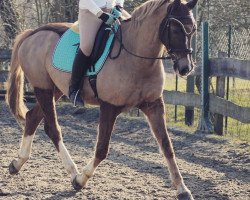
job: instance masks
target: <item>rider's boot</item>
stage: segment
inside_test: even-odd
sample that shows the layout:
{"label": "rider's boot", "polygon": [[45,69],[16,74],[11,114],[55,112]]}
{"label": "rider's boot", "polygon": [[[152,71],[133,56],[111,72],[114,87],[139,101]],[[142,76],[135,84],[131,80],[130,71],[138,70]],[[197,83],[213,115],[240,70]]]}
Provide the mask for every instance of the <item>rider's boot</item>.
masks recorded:
{"label": "rider's boot", "polygon": [[82,80],[82,86],[84,81],[83,77],[87,70],[90,64],[90,60],[89,56],[84,55],[84,54],[80,48],[79,48],[75,57],[73,65],[71,78],[69,88],[69,98],[71,102],[72,102],[74,106],[84,106],[84,103],[81,97],[81,93],[80,86]]}

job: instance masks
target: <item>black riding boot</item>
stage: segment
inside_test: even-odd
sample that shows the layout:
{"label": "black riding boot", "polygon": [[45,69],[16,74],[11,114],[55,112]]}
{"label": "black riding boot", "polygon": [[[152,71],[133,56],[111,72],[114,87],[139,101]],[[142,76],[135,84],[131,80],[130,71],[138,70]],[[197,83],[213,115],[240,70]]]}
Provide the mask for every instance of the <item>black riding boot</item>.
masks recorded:
{"label": "black riding boot", "polygon": [[84,55],[81,49],[79,48],[75,58],[74,61],[73,65],[71,78],[69,88],[69,98],[71,102],[72,102],[74,106],[84,106],[84,102],[82,101],[80,93],[81,93],[80,88],[81,81],[83,81],[83,77],[89,67],[90,63],[90,61],[89,56]]}

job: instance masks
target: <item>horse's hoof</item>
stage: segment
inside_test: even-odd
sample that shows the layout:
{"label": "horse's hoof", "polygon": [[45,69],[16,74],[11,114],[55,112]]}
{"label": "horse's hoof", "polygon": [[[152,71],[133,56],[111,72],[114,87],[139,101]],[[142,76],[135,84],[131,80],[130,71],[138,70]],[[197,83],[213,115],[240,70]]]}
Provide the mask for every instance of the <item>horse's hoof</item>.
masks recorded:
{"label": "horse's hoof", "polygon": [[19,169],[18,171],[14,165],[14,162],[16,162],[16,160],[14,160],[10,163],[9,168],[9,173],[12,175],[14,175],[18,173],[19,171]]}
{"label": "horse's hoof", "polygon": [[194,199],[191,193],[187,192],[186,192],[179,194],[177,197],[178,200],[194,200]]}
{"label": "horse's hoof", "polygon": [[76,179],[77,176],[75,176],[74,180],[73,178],[72,184],[73,188],[77,191],[81,190],[83,187],[83,186],[78,183]]}

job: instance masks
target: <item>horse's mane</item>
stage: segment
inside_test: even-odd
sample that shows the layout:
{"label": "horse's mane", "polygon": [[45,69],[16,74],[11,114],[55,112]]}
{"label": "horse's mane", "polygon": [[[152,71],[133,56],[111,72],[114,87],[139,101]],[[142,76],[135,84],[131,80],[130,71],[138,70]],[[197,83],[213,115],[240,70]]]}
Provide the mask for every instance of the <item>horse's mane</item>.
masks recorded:
{"label": "horse's mane", "polygon": [[144,3],[135,9],[132,13],[132,20],[136,20],[137,21],[142,19],[153,14],[156,10],[166,3],[170,1],[171,0],[152,0],[148,1]]}
{"label": "horse's mane", "polygon": [[[149,16],[153,14],[157,10],[166,3],[170,2],[174,2],[170,0],[150,0],[148,1],[147,1],[135,9],[132,13],[132,20],[136,21],[140,21],[141,20],[147,16]],[[181,0],[182,3],[186,3],[186,0]]]}

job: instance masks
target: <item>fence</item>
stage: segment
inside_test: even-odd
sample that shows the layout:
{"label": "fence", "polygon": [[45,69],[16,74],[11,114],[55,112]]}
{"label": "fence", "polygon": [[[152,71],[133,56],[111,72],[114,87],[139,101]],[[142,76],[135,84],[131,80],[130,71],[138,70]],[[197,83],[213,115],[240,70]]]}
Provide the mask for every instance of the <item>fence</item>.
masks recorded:
{"label": "fence", "polygon": [[[9,50],[4,49],[0,49],[0,85],[0,100],[4,100],[5,99],[6,89],[6,82],[8,75],[8,66],[10,61],[11,55],[11,51]],[[27,80],[25,82],[25,92],[24,96],[26,101],[31,102],[35,102],[35,100],[33,92],[31,91],[30,90]]]}
{"label": "fence", "polygon": [[[235,59],[238,57],[246,59],[249,54],[249,37],[245,36],[245,40],[240,40],[236,38],[238,32],[234,31],[230,28],[227,34],[225,37],[220,35],[220,38],[227,38],[217,42],[213,41],[212,45],[208,47],[208,38],[202,41],[206,43],[206,52],[207,50],[205,61],[209,63],[202,63],[208,66],[207,70],[211,72],[202,73],[209,76],[205,77],[207,82],[206,95],[202,100],[205,101],[202,105],[206,106],[207,111],[205,119],[203,123],[205,127],[203,127],[206,130],[211,129],[211,123],[207,122],[207,119],[212,120],[216,134],[226,134],[226,133],[249,140],[250,126],[249,114],[250,106],[249,98],[250,96],[250,61]],[[178,89],[183,92],[165,91],[165,99],[167,103],[177,105],[189,106],[197,108],[195,114],[195,125],[199,125],[198,129],[202,129],[201,123],[199,122],[199,115],[205,114],[198,109],[201,107],[200,96],[197,90],[193,93],[185,93],[185,87],[182,86],[186,84],[185,80],[178,78],[175,82],[181,82]],[[178,112],[174,111],[174,120],[177,124],[170,121],[172,126],[180,125],[179,120],[182,124],[181,126],[183,129],[184,119],[184,114],[183,107],[178,107]],[[230,53],[220,53],[216,58],[206,59],[209,57],[215,56],[215,49],[217,53],[220,49],[224,51],[231,48],[231,57],[233,58],[223,58]],[[195,75],[201,75],[201,70],[196,70]],[[239,52],[231,47],[240,47]],[[209,34],[214,40],[215,36],[211,32]],[[204,61],[204,48],[202,52],[203,53],[202,57]],[[230,39],[230,29],[232,30],[232,35]],[[181,119],[176,119],[176,114]],[[246,32],[242,32],[244,37]],[[232,36],[234,37],[232,45]],[[209,98],[209,102],[205,100]],[[228,121],[226,117],[230,117]],[[206,128],[206,124],[210,125]],[[179,113],[183,114],[181,117]],[[214,113],[220,113],[218,114],[212,114]]]}
{"label": "fence", "polygon": [[0,71],[0,99],[1,99],[5,98],[3,96],[5,93],[5,81],[6,83],[7,76],[8,70],[7,72],[7,67],[5,67],[9,62],[11,55],[10,51],[9,50],[1,49],[0,50],[0,64],[1,62]]}
{"label": "fence", "polygon": [[[250,51],[250,40],[249,35],[250,33],[250,29],[245,26],[245,28],[242,27],[229,25],[228,27],[221,28],[220,34],[218,34],[218,31],[210,31],[209,35],[211,39],[210,40],[210,56],[214,57],[216,53],[213,49],[218,49],[226,52],[226,57],[241,59],[249,59]],[[240,106],[245,107],[250,107],[249,97],[250,95],[250,83],[249,79],[243,77],[239,78],[231,76],[225,77],[227,78],[222,77],[219,79],[211,78],[211,93],[218,94],[218,91],[213,90],[215,83],[219,81],[221,88],[226,87],[225,91],[219,92],[221,96],[235,103]],[[248,138],[250,131],[250,125],[233,119],[225,117],[223,122],[221,118],[221,122],[225,124],[224,130],[217,130],[232,135],[236,135],[237,137],[241,137]],[[216,121],[217,116],[215,116]],[[210,28],[213,30],[213,27]]]}

